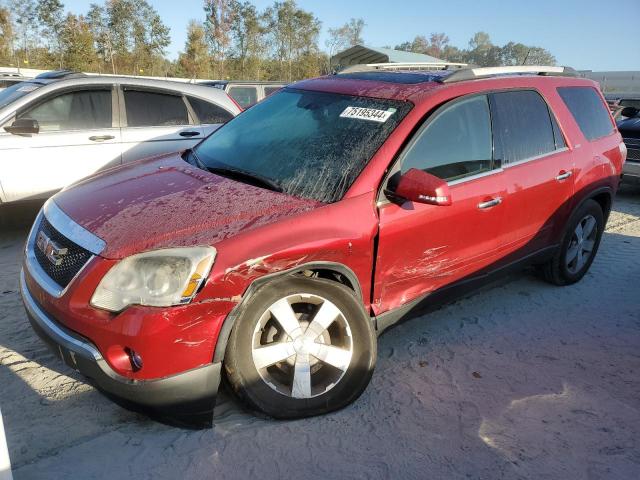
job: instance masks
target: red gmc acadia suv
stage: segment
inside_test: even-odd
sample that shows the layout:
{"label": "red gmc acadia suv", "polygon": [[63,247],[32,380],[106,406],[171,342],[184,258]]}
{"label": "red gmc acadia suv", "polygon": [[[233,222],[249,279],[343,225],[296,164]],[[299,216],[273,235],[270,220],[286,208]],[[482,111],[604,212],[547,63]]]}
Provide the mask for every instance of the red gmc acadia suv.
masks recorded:
{"label": "red gmc acadia suv", "polygon": [[490,274],[524,264],[537,264],[545,279],[559,286],[580,281],[595,258],[627,152],[595,81],[573,78],[563,68],[514,68],[411,71],[361,70],[294,83],[236,117],[192,150],[151,158],[94,175],[55,195],[41,210],[27,241],[21,283],[24,303],[34,329],[68,364],[90,378],[97,387],[125,405],[180,418],[210,418],[223,372],[235,393],[251,407],[278,418],[304,417],[338,409],[355,400],[368,385],[376,362],[376,336],[403,316],[462,288],[485,283]]}

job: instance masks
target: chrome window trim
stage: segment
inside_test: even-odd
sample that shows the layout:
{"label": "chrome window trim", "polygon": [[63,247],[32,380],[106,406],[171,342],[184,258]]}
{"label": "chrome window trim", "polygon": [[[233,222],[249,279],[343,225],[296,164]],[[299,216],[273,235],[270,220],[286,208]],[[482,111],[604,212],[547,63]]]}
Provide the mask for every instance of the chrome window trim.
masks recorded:
{"label": "chrome window trim", "polygon": [[67,238],[83,248],[89,251],[95,255],[99,255],[103,251],[106,246],[106,242],[79,225],[60,209],[51,198],[43,207],[44,215],[51,225],[59,232]]}
{"label": "chrome window trim", "polygon": [[448,186],[454,186],[488,176],[503,172],[503,168],[496,168],[483,172],[447,182]]}
{"label": "chrome window trim", "polygon": [[525,163],[532,162],[538,160],[560,153],[562,153],[569,150],[567,146],[562,148],[558,149],[542,154],[536,156],[530,157],[513,162],[511,162],[505,165],[503,164],[501,168],[503,169],[507,169],[513,166],[517,166]]}

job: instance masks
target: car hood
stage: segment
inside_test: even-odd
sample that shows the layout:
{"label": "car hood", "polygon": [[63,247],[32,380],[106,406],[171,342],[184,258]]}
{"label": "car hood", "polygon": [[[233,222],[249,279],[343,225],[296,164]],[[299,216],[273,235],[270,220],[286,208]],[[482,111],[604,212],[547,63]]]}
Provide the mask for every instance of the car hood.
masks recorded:
{"label": "car hood", "polygon": [[92,176],[58,193],[52,200],[74,221],[106,242],[106,248],[100,255],[109,258],[121,258],[138,252],[160,248],[195,245],[211,245],[245,231],[323,206],[320,202],[303,199],[249,185],[206,172],[187,163],[177,153],[132,163]]}

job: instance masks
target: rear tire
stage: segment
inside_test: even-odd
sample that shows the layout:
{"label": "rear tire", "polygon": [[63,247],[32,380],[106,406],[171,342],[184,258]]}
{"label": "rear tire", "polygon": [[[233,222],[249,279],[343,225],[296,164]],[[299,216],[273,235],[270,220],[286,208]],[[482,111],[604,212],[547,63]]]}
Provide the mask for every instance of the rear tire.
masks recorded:
{"label": "rear tire", "polygon": [[357,399],[369,383],[376,361],[376,337],[372,322],[351,290],[343,285],[327,280],[292,276],[273,281],[258,290],[243,308],[232,330],[225,353],[224,366],[229,383],[235,392],[248,406],[276,418],[288,419],[306,417],[325,413],[342,408]]}
{"label": "rear tire", "polygon": [[605,221],[601,206],[595,201],[590,199],[584,202],[571,216],[559,249],[547,263],[541,265],[540,269],[545,280],[553,284],[561,286],[568,285],[578,282],[586,273],[590,267],[596,255],[604,231]]}

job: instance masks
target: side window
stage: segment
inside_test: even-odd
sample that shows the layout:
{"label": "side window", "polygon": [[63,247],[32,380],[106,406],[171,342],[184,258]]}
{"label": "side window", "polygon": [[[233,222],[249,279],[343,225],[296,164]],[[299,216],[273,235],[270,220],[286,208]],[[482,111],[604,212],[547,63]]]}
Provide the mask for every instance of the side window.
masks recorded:
{"label": "side window", "polygon": [[502,160],[502,165],[505,166],[511,163],[539,156],[554,151],[556,148],[550,114],[547,104],[537,92],[531,91],[511,91],[491,94],[493,126],[495,147],[495,158]]}
{"label": "side window", "polygon": [[19,113],[17,118],[32,119],[37,121],[42,132],[51,131],[84,130],[108,128],[112,128],[112,96],[110,88],[102,90],[84,90],[66,93],[46,100],[32,108]]}
{"label": "side window", "polygon": [[233,118],[233,114],[219,106],[209,102],[193,97],[188,97],[189,102],[196,114],[200,123],[203,124],[221,124],[225,123]]}
{"label": "side window", "polygon": [[257,91],[256,87],[252,86],[233,86],[235,87],[230,87],[228,92],[231,97],[244,109],[245,109],[257,103]]}
{"label": "side window", "polygon": [[409,148],[402,162],[401,172],[404,173],[412,168],[420,169],[448,181],[457,179],[491,170],[492,166],[492,149],[491,126],[488,101],[485,94],[457,102],[437,115],[419,135],[417,139]]}
{"label": "side window", "polygon": [[266,86],[264,87],[265,97],[267,97],[283,88],[282,86]]}
{"label": "side window", "polygon": [[565,148],[567,146],[563,135],[558,124],[554,114],[550,109],[550,115],[552,124],[555,143],[556,150],[557,149]]}
{"label": "side window", "polygon": [[189,120],[187,108],[182,97],[175,95],[154,92],[125,89],[124,93],[127,121],[128,127],[141,127],[162,126],[189,125]]}
{"label": "side window", "polygon": [[559,94],[577,122],[582,132],[589,141],[609,135],[613,132],[613,125],[608,111],[596,90],[590,87],[560,87],[558,90]]}

